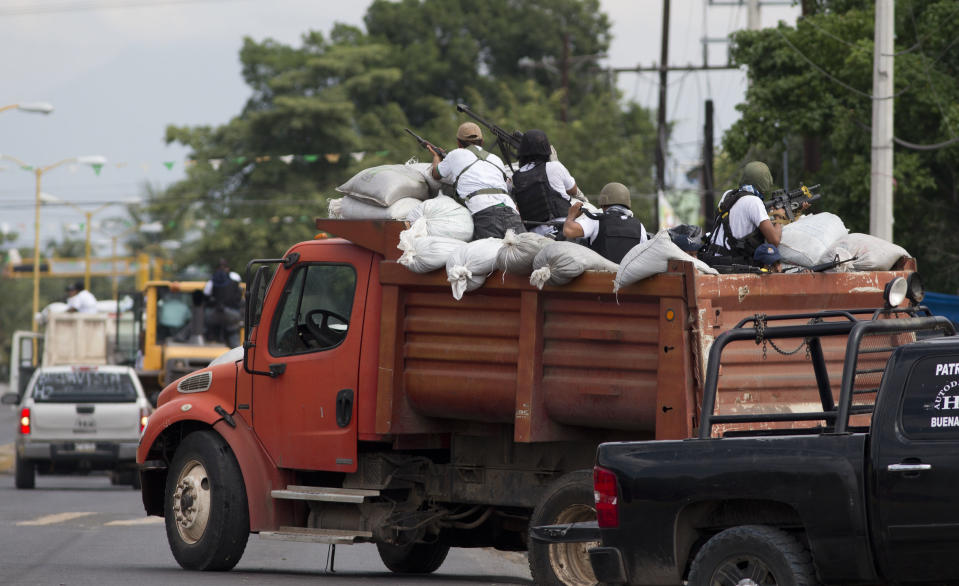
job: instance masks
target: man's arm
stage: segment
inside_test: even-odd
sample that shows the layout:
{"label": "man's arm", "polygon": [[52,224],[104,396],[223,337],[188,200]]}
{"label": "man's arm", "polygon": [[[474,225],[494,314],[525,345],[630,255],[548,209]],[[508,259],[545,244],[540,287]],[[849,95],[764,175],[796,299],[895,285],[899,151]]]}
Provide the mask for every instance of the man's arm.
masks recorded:
{"label": "man's arm", "polygon": [[577,201],[570,206],[567,217],[563,225],[563,236],[569,239],[583,237],[585,233],[582,226],[574,220],[582,214],[582,202]]}
{"label": "man's arm", "polygon": [[[781,238],[783,226],[779,223],[774,223],[769,220],[764,220],[760,223],[759,228],[766,241],[770,244],[778,247],[781,241]],[[777,210],[777,212],[773,212],[770,217],[775,220],[784,220],[784,214],[780,215],[781,210]]]}
{"label": "man's arm", "polygon": [[433,154],[433,159],[431,169],[431,174],[433,178],[437,180],[443,179],[438,170],[438,166],[442,159],[440,156],[431,144],[427,144],[427,149]]}

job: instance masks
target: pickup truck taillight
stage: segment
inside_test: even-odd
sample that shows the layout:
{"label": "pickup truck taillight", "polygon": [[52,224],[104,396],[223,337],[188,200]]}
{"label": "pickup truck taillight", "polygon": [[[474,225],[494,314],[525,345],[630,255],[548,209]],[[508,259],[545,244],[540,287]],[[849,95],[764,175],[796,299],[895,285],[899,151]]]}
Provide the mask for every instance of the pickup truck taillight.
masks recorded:
{"label": "pickup truck taillight", "polygon": [[618,491],[616,477],[613,472],[599,466],[594,466],[594,495],[598,524],[600,528],[618,528]]}
{"label": "pickup truck taillight", "polygon": [[149,411],[145,408],[141,407],[140,411],[139,426],[139,430],[141,435],[147,424],[147,422],[149,415]]}
{"label": "pickup truck taillight", "polygon": [[30,434],[31,428],[31,424],[30,409],[25,407],[21,409],[19,423],[20,427],[19,428],[21,435],[26,435]]}

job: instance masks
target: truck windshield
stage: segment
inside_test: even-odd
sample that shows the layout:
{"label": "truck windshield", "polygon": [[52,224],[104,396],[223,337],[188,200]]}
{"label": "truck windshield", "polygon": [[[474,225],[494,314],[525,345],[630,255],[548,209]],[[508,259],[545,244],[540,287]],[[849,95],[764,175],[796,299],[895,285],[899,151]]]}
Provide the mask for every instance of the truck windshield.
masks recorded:
{"label": "truck windshield", "polygon": [[113,372],[81,371],[71,371],[69,372],[58,372],[42,373],[37,377],[32,394],[33,400],[38,403],[64,403],[87,402],[105,403],[110,402],[135,402],[138,394],[129,374]]}

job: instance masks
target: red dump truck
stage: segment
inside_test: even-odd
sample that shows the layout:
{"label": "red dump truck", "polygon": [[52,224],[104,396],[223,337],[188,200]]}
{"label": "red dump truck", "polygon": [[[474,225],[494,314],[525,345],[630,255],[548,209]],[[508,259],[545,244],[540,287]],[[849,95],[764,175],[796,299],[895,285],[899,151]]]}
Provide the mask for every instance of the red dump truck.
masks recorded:
{"label": "red dump truck", "polygon": [[[527,539],[529,525],[550,525],[595,519],[591,470],[597,445],[608,440],[688,438],[697,434],[705,362],[712,340],[747,316],[815,310],[878,307],[887,282],[915,271],[914,259],[901,258],[896,270],[880,272],[708,276],[697,273],[691,262],[671,261],[668,271],[612,293],[611,274],[588,272],[566,286],[537,289],[525,277],[492,273],[482,288],[454,301],[445,271],[416,275],[395,261],[401,222],[317,220],[318,228],[338,237],[297,243],[280,259],[251,260],[245,351],[177,380],[164,390],[142,436],[138,454],[145,512],[163,517],[174,558],[187,570],[228,570],[239,561],[251,532],[266,538],[338,544],[373,541],[390,571],[423,574],[439,569],[451,546],[528,550],[531,570],[536,584],[590,584],[595,582],[585,544],[545,544]],[[733,411],[770,400],[785,409],[818,398],[816,381],[794,363],[807,357],[772,347],[757,360],[757,343],[725,354],[723,381],[737,390],[727,407]],[[842,355],[827,355],[829,368],[841,368]]]}

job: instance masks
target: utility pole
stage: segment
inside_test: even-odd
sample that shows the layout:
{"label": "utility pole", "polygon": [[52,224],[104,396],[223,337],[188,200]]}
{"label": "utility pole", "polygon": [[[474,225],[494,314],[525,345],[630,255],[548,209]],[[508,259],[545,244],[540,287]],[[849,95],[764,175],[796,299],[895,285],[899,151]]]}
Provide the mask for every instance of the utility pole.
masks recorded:
{"label": "utility pole", "polygon": [[702,215],[705,220],[705,225],[710,228],[713,223],[715,212],[713,159],[714,159],[713,146],[714,125],[713,118],[713,101],[708,99],[705,103],[705,111],[702,176],[703,192],[703,204]]}
{"label": "utility pole", "polygon": [[665,192],[665,160],[667,143],[666,138],[666,115],[668,63],[669,29],[669,20],[670,0],[663,0],[663,9],[660,64],[659,65],[659,93],[657,119],[657,148],[656,153],[657,191]]}
{"label": "utility pole", "polygon": [[761,26],[760,8],[760,4],[759,0],[748,0],[747,13],[747,28],[750,30],[760,30]]}
{"label": "utility pole", "polygon": [[893,108],[894,40],[894,0],[875,0],[874,56],[873,79],[870,201],[870,234],[888,241],[893,242]]}

